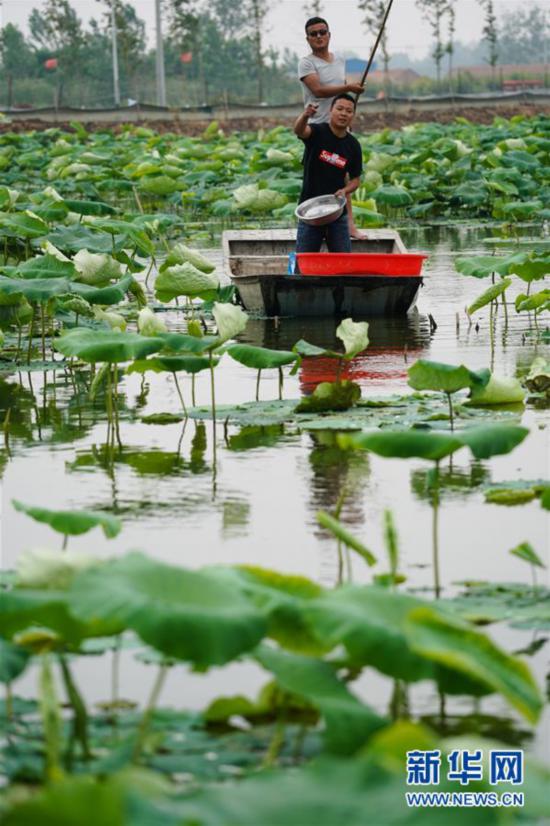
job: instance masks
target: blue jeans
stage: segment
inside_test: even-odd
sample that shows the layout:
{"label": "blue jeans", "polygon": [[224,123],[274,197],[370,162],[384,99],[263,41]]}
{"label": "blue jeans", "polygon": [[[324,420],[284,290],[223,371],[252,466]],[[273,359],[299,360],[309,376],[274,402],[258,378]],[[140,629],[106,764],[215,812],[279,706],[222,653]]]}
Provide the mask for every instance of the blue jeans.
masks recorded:
{"label": "blue jeans", "polygon": [[323,241],[325,238],[329,252],[351,252],[351,243],[348,224],[348,216],[346,210],[343,215],[334,222],[320,226],[313,226],[300,221],[298,223],[296,246],[296,252],[319,252]]}

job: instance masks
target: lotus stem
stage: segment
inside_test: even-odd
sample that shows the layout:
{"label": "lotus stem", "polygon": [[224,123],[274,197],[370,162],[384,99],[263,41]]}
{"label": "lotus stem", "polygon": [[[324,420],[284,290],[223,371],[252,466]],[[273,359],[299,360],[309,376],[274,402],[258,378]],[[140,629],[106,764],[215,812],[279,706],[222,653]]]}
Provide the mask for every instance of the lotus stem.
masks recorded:
{"label": "lotus stem", "polygon": [[30,364],[31,358],[32,343],[34,330],[34,325],[36,308],[34,304],[32,306],[32,314],[29,329],[28,349],[27,356],[27,364]]}
{"label": "lotus stem", "polygon": [[139,197],[137,190],[135,186],[132,187],[132,188],[134,196],[138,209],[141,214],[144,214],[144,210]]}
{"label": "lotus stem", "polygon": [[270,742],[262,764],[262,768],[269,768],[274,766],[280,753],[282,747],[284,743],[285,735],[285,726],[286,708],[284,704],[283,704],[279,712],[272,738]]}
{"label": "lotus stem", "polygon": [[45,751],[45,775],[47,780],[52,781],[58,780],[61,776],[60,755],[62,731],[62,724],[58,700],[55,689],[49,654],[41,655],[41,666],[39,680],[39,701],[42,720]]}
{"label": "lotus stem", "polygon": [[120,665],[121,635],[120,634],[115,637],[115,645],[113,649],[113,653],[111,667],[111,704],[115,710],[119,697],[119,687]]}
{"label": "lotus stem", "polygon": [[192,374],[191,379],[191,387],[192,405],[196,407],[195,386],[195,374]]}
{"label": "lotus stem", "polygon": [[18,333],[17,344],[17,348],[15,358],[15,362],[19,361],[21,347],[22,339],[22,328],[21,324],[17,321]]}
{"label": "lotus stem", "polygon": [[439,500],[439,460],[435,462],[434,484],[432,494],[432,544],[433,562],[434,584],[435,598],[439,599],[441,591],[439,561],[438,522]]}
{"label": "lotus stem", "polygon": [[9,429],[11,414],[11,407],[7,409],[4,420],[3,425],[4,439],[4,443],[7,454],[10,455],[9,436]]}
{"label": "lotus stem", "polygon": [[62,549],[64,552],[67,548],[68,542],[69,537],[68,534],[64,534],[63,536]]}
{"label": "lotus stem", "polygon": [[13,697],[12,686],[11,681],[5,683],[5,707],[7,722],[12,723],[14,719],[13,704]]}
{"label": "lotus stem", "polygon": [[494,325],[494,303],[495,302],[491,301],[490,306],[490,365],[491,373],[494,369],[495,346]]}
{"label": "lotus stem", "polygon": [[106,409],[108,422],[107,435],[107,445],[109,445],[111,441],[112,437],[112,430],[113,426],[112,419],[112,411],[111,368],[110,364],[107,373],[106,402]]}
{"label": "lotus stem", "polygon": [[256,387],[255,400],[259,402],[259,394],[261,375],[261,369],[258,369],[257,374],[256,383]]}
{"label": "lotus stem", "polygon": [[45,331],[45,318],[44,305],[42,304],[40,305],[41,327],[41,336],[42,354],[42,358],[44,362],[46,359],[46,354]]}
{"label": "lotus stem", "polygon": [[87,760],[92,756],[90,751],[88,737],[88,716],[86,706],[79,690],[73,679],[66,657],[61,653],[58,658],[64,684],[68,700],[73,710],[73,736],[80,744],[84,759]]}
{"label": "lotus stem", "polygon": [[454,431],[454,414],[451,394],[450,392],[446,392],[448,403],[449,410],[450,426],[451,431]]}
{"label": "lotus stem", "polygon": [[279,400],[282,400],[283,396],[283,388],[284,376],[283,372],[282,367],[278,367],[278,379],[279,377],[278,386],[278,396]]}
{"label": "lotus stem", "polygon": [[152,271],[152,269],[156,262],[154,256],[151,256],[151,261],[149,267],[149,268],[146,274],[144,283],[147,288],[148,285],[148,280]]}
{"label": "lotus stem", "polygon": [[184,414],[187,420],[187,411],[184,399],[181,390],[177,376],[176,372],[172,372],[176,388]]}
{"label": "lotus stem", "polygon": [[114,417],[115,433],[119,448],[122,448],[122,443],[120,433],[120,426],[118,402],[118,396],[117,392],[118,388],[118,364],[115,363],[113,367],[113,403]]}
{"label": "lotus stem", "polygon": [[161,692],[169,667],[164,661],[160,667],[156,678],[146,707],[141,719],[139,726],[132,759],[134,763],[138,762],[143,748],[144,742],[149,730],[150,722]]}

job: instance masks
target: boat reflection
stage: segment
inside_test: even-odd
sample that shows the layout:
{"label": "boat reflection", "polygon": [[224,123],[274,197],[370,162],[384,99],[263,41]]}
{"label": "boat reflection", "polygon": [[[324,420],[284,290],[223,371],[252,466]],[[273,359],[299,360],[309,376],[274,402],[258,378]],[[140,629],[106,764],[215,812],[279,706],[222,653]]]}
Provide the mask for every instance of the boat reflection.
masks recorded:
{"label": "boat reflection", "polygon": [[[386,384],[404,381],[410,363],[428,353],[431,336],[429,318],[415,310],[406,316],[387,318],[369,319],[369,346],[367,350],[346,364],[341,372],[341,378],[351,379],[364,387],[383,389]],[[335,335],[340,320],[329,318],[250,319],[245,332],[239,337],[241,341],[257,346],[281,350],[289,350],[301,338],[320,347],[342,351],[342,343]],[[311,393],[320,382],[336,380],[339,361],[326,357],[303,358],[299,373],[301,390],[305,394]]]}

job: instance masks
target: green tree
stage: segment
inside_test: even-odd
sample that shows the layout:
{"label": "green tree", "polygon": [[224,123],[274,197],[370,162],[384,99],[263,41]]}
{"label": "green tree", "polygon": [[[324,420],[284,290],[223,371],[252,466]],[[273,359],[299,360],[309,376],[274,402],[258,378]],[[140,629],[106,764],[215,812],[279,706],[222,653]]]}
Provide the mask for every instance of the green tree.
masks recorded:
{"label": "green tree", "polygon": [[550,19],[547,7],[533,3],[503,14],[500,29],[500,54],[505,56],[506,63],[520,63],[525,64],[546,62],[548,46]]}
{"label": "green tree", "polygon": [[132,5],[121,0],[99,0],[107,9],[104,13],[102,30],[110,40],[112,35],[111,30],[111,7],[114,2],[115,22],[117,33],[117,47],[121,70],[122,87],[125,81],[130,96],[136,96],[135,83],[136,78],[142,67],[146,48],[145,29],[145,23],[137,14]]}
{"label": "green tree", "polygon": [[264,98],[264,67],[262,47],[262,43],[263,29],[268,9],[268,5],[267,0],[248,0],[242,5],[247,12],[250,22],[252,37],[254,45],[254,53],[257,76],[257,86],[258,102],[262,102]]}
{"label": "green tree", "polygon": [[445,15],[448,11],[448,4],[447,0],[416,0],[417,5],[422,13],[425,20],[429,23],[435,42],[434,48],[432,54],[436,67],[437,86],[440,88],[441,78],[441,64],[446,51],[446,48],[443,42],[443,20]]}
{"label": "green tree", "polygon": [[61,103],[63,79],[67,78],[71,79],[81,75],[83,50],[85,46],[85,36],[80,18],[67,0],[48,0],[41,12],[34,8],[29,17],[29,27],[32,41],[44,50],[58,58],[60,73],[57,97],[58,103]]}
{"label": "green tree", "polygon": [[498,61],[499,53],[499,38],[496,15],[495,16],[493,0],[481,0],[485,14],[484,24],[482,32],[482,40],[486,42],[488,50],[488,56],[485,58],[491,67],[492,73],[492,85],[495,85],[496,66]]}
{"label": "green tree", "polygon": [[448,19],[447,24],[448,38],[445,50],[448,56],[448,66],[449,86],[451,93],[453,88],[453,79],[452,75],[453,69],[453,62],[455,47],[455,43],[454,39],[455,31],[456,14],[454,4],[457,0],[447,0],[447,9]]}

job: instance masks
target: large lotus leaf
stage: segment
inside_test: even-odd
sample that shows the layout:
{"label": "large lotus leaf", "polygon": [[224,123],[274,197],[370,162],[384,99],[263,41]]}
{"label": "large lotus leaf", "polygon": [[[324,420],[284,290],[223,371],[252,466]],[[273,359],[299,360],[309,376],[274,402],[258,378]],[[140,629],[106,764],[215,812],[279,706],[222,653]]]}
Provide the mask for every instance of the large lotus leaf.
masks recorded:
{"label": "large lotus leaf", "polygon": [[63,277],[48,278],[18,279],[8,278],[0,276],[0,293],[7,295],[23,295],[31,302],[41,302],[46,301],[54,296],[71,292],[74,283]]}
{"label": "large lotus leaf", "polygon": [[76,271],[74,265],[69,261],[63,261],[50,254],[30,258],[16,268],[17,276],[25,279],[48,278],[55,278],[62,277],[70,279],[76,277]]}
{"label": "large lotus leaf", "polygon": [[525,262],[528,259],[526,253],[519,253],[507,257],[485,256],[459,257],[455,259],[455,266],[458,272],[478,278],[484,278],[496,273],[502,276],[505,276],[514,271],[514,267]]}
{"label": "large lotus leaf", "polygon": [[25,669],[30,658],[30,654],[26,649],[0,638],[0,683],[10,683],[20,675]]}
{"label": "large lotus leaf", "polygon": [[405,635],[405,622],[410,612],[424,605],[422,601],[409,595],[392,593],[383,588],[358,586],[343,586],[315,600],[308,602],[304,607],[304,615],[315,633],[324,644],[333,648],[343,644],[352,662],[358,665],[371,665],[384,674],[411,682],[434,677],[436,672],[432,663],[413,652]]}
{"label": "large lotus leaf", "polygon": [[155,800],[164,790],[162,783],[150,773],[135,770],[118,776],[110,774],[97,779],[91,775],[68,775],[45,787],[30,798],[14,802],[5,816],[4,826],[29,826],[33,824],[44,826],[119,826],[145,826],[150,823],[159,826],[170,826],[183,821],[171,814],[166,817],[165,806],[156,805]]}
{"label": "large lotus leaf", "polygon": [[107,621],[120,623],[133,630],[146,642],[167,656],[190,661],[200,667],[224,664],[257,645],[265,633],[267,626],[264,616],[242,595],[229,586],[222,576],[217,576],[215,570],[190,571],[153,561],[138,553],[131,553],[125,557],[81,574],[73,584],[70,596],[71,608],[75,616],[87,619],[100,618]]}
{"label": "large lotus leaf", "polygon": [[544,278],[548,274],[550,274],[550,256],[546,253],[542,253],[538,255],[532,254],[524,263],[515,265],[509,271],[516,275],[526,282],[530,282]]}
{"label": "large lotus leaf", "polygon": [[449,669],[456,670],[483,683],[491,690],[501,694],[532,723],[537,722],[543,703],[539,689],[527,665],[496,646],[489,637],[464,622],[443,615],[431,607],[425,606],[411,611],[405,621],[405,634],[413,651]]}
{"label": "large lotus leaf", "polygon": [[138,188],[144,192],[162,196],[170,195],[184,188],[184,187],[171,177],[167,175],[144,175],[139,181]]}
{"label": "large lotus leaf", "polygon": [[233,588],[242,592],[268,617],[268,626],[267,635],[278,642],[285,649],[297,652],[311,654],[319,654],[328,649],[316,638],[306,624],[302,611],[304,604],[322,593],[321,587],[305,577],[280,573],[276,571],[250,566],[239,566],[238,568],[218,569],[224,573]]}
{"label": "large lotus leaf", "polygon": [[472,386],[472,379],[470,371],[463,365],[458,366],[420,359],[408,370],[408,384],[416,390],[429,390],[442,391],[446,393],[454,393],[461,389]]}
{"label": "large lotus leaf", "polygon": [[282,688],[307,700],[317,707],[325,719],[326,726],[325,737],[327,746],[330,751],[341,754],[351,754],[364,745],[373,733],[385,725],[386,721],[357,699],[337,676],[335,667],[319,659],[287,652],[263,645],[254,654],[255,658],[265,668],[271,671]]}
{"label": "large lotus leaf", "polygon": [[95,228],[107,233],[112,237],[116,237],[119,234],[127,239],[126,246],[130,246],[134,247],[144,254],[149,255],[154,255],[155,251],[154,244],[145,232],[131,222],[119,219],[111,218],[96,218],[92,216],[85,221]]}
{"label": "large lotus leaf", "polygon": [[522,403],[525,397],[525,392],[521,386],[519,380],[513,377],[509,378],[492,375],[489,381],[484,387],[480,386],[476,386],[472,387],[470,396],[467,403],[474,405],[492,405]]}
{"label": "large lotus leaf", "polygon": [[504,278],[503,280],[493,285],[476,298],[467,309],[468,314],[471,315],[480,309],[498,298],[511,285],[512,281],[510,278]]}
{"label": "large lotus leaf", "polygon": [[515,425],[501,424],[488,424],[464,430],[457,434],[463,444],[469,448],[476,459],[486,459],[496,455],[502,455],[510,452],[525,439],[529,432],[527,428]]}
{"label": "large lotus leaf", "polygon": [[101,232],[94,231],[83,225],[79,224],[75,226],[61,226],[49,233],[45,238],[58,248],[66,252],[76,252],[85,249],[91,252],[111,254],[115,251],[120,251],[128,246],[127,237],[122,234],[117,234],[113,237]]}
{"label": "large lotus leaf", "polygon": [[118,279],[122,274],[121,264],[111,256],[104,253],[92,253],[85,249],[82,249],[74,256],[73,263],[78,272],[77,278],[84,283],[97,287],[107,285],[111,279]]}
{"label": "large lotus leaf", "polygon": [[135,281],[131,275],[127,275],[116,283],[103,287],[95,287],[87,284],[71,281],[70,292],[80,296],[91,304],[110,305],[117,304],[124,299],[127,292],[130,292]]}
{"label": "large lotus leaf", "polygon": [[108,215],[114,215],[117,211],[115,207],[104,202],[98,201],[66,199],[65,197],[64,202],[71,211],[78,214],[87,215],[103,216]]}
{"label": "large lotus leaf", "polygon": [[393,207],[407,206],[413,203],[413,199],[409,192],[404,188],[397,185],[385,184],[372,192],[371,195],[379,206],[381,204]]}
{"label": "large lotus leaf", "polygon": [[157,356],[152,358],[139,360],[134,361],[126,370],[126,374],[137,373],[143,374],[148,371],[157,372],[185,372],[191,374],[195,374],[218,364],[220,358],[215,358],[211,359],[205,356],[190,355],[188,356]]}
{"label": "large lotus leaf", "polygon": [[338,436],[338,442],[342,447],[369,450],[381,456],[392,458],[419,458],[438,461],[452,454],[463,446],[463,442],[458,434],[439,432],[430,432],[413,429],[408,430],[385,430],[373,431],[350,435],[342,434]]}
{"label": "large lotus leaf", "polygon": [[214,264],[206,258],[197,250],[191,248],[182,243],[177,243],[170,251],[165,261],[160,269],[163,270],[171,266],[187,262],[197,269],[203,272],[208,273],[214,272],[215,268]]}
{"label": "large lotus leaf", "polygon": [[550,361],[541,356],[537,356],[532,362],[525,380],[525,384],[529,391],[533,392],[550,393]]}
{"label": "large lotus leaf", "polygon": [[65,356],[75,356],[89,363],[106,362],[112,363],[129,361],[135,358],[143,358],[161,349],[162,343],[159,337],[147,338],[136,333],[124,332],[117,332],[102,330],[74,329],[65,333],[59,338],[54,341],[54,347]]}
{"label": "large lotus leaf", "polygon": [[298,358],[297,354],[287,351],[273,350],[246,344],[231,344],[226,351],[234,360],[248,367],[258,369],[264,369],[281,367],[296,362]]}
{"label": "large lotus leaf", "polygon": [[187,352],[197,354],[201,354],[221,343],[217,336],[204,336],[200,337],[179,333],[160,333],[157,337],[163,344],[163,349],[171,351],[175,353]]}
{"label": "large lotus leaf", "polygon": [[534,311],[537,313],[550,308],[550,289],[545,289],[543,290],[528,296],[521,294],[516,297],[515,306],[517,312]]}
{"label": "large lotus leaf", "polygon": [[302,356],[306,357],[310,357],[330,355],[336,355],[329,351],[310,343],[303,339],[301,339],[295,343],[293,347],[293,351]]}
{"label": "large lotus leaf", "polygon": [[16,213],[0,213],[0,235],[15,237],[21,237],[30,239],[39,237],[45,235],[48,231],[48,225],[41,218],[26,210],[24,212]]}
{"label": "large lotus leaf", "polygon": [[241,307],[232,304],[215,302],[213,306],[212,311],[217,327],[218,335],[221,343],[228,341],[236,336],[245,329],[248,321],[248,316]]}
{"label": "large lotus leaf", "polygon": [[122,527],[121,521],[109,513],[98,511],[77,510],[71,511],[57,511],[29,505],[16,500],[11,500],[15,509],[26,514],[35,520],[48,525],[54,530],[65,535],[75,536],[83,534],[97,526],[101,526],[106,537],[113,538],[118,535]]}
{"label": "large lotus leaf", "polygon": [[8,591],[0,591],[0,633],[5,637],[11,637],[18,632],[32,627],[41,626],[55,632],[68,642],[78,643],[87,636],[105,636],[125,630],[123,625],[116,626],[98,622],[84,623],[75,618],[69,610],[66,591],[36,590],[24,588],[15,588]]}
{"label": "large lotus leaf", "polygon": [[162,301],[169,301],[179,296],[186,296],[193,297],[202,296],[216,290],[219,284],[217,276],[203,272],[188,262],[177,264],[167,268],[157,276],[155,283],[155,290],[157,298]]}

